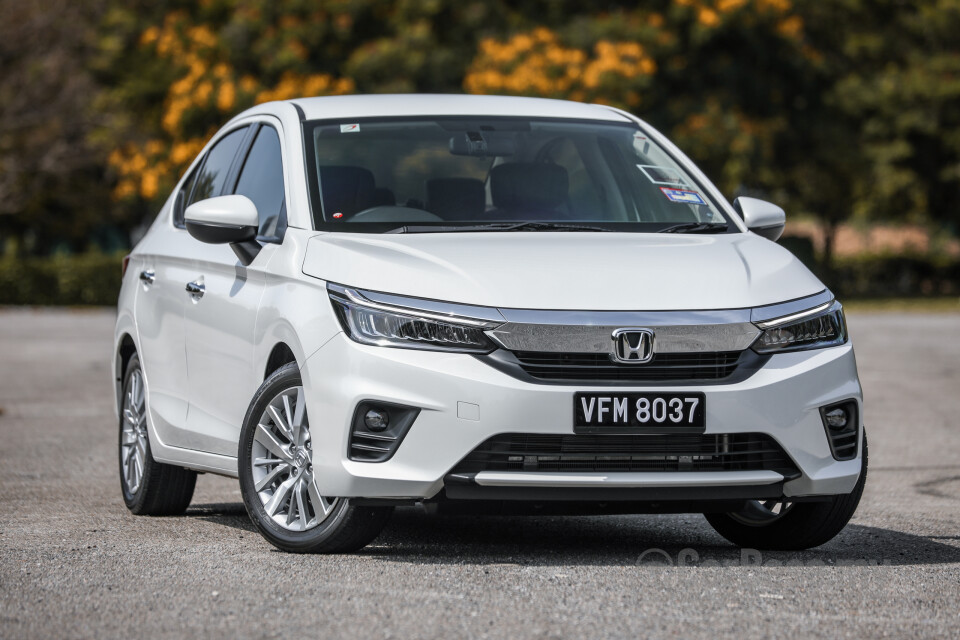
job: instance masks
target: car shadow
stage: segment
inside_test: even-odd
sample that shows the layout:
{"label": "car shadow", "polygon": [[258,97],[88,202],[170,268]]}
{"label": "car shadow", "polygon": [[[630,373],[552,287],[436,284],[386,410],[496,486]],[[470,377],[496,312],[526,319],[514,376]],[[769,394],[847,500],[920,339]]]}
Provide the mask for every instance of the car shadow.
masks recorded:
{"label": "car shadow", "polygon": [[[383,533],[359,554],[397,562],[440,565],[606,566],[730,566],[753,565],[776,566],[903,566],[960,563],[960,547],[946,543],[958,541],[959,536],[920,536],[890,529],[850,524],[832,542],[804,552],[755,551],[740,549],[725,541],[698,515],[586,516],[431,516],[413,508],[397,508]],[[255,531],[242,503],[215,503],[190,506],[186,516],[246,531]]]}
{"label": "car shadow", "polygon": [[250,520],[243,503],[211,503],[207,504],[192,504],[185,513],[185,517],[194,518],[241,530],[255,532],[255,528]]}

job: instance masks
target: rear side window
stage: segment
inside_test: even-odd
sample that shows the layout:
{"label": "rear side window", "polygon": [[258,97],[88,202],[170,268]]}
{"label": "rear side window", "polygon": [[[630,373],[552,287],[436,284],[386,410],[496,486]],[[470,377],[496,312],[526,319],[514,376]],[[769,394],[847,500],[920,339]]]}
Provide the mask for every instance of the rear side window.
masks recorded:
{"label": "rear side window", "polygon": [[259,216],[259,235],[266,239],[280,239],[286,226],[285,215],[285,196],[281,148],[278,133],[273,127],[265,125],[261,127],[247,157],[237,183],[235,193],[249,198],[256,206]]}
{"label": "rear side window", "polygon": [[202,200],[220,195],[232,164],[248,127],[242,127],[226,135],[210,150],[194,182],[192,192],[186,202],[186,206]]}

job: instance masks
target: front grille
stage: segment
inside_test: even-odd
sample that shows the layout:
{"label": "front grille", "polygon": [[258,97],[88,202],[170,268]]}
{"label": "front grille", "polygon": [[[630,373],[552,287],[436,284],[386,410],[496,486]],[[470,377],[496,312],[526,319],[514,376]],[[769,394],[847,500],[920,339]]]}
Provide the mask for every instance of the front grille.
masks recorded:
{"label": "front grille", "polygon": [[687,381],[724,379],[732,375],[740,363],[742,352],[656,353],[648,364],[622,364],[612,361],[607,353],[564,353],[517,351],[515,355],[519,365],[528,375],[540,380],[579,380],[602,381]]}
{"label": "front grille", "polygon": [[780,446],[769,436],[762,434],[606,435],[501,434],[485,441],[458,464],[452,473],[476,473],[481,471],[626,472],[659,471],[743,471],[770,470],[779,472],[788,478],[799,474],[798,469]]}

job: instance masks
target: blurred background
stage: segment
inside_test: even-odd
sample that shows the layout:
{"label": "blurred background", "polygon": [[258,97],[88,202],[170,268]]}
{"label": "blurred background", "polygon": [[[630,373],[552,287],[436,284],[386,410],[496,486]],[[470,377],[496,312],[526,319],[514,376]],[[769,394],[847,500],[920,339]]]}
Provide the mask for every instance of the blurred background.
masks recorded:
{"label": "blurred background", "polygon": [[868,304],[960,309],[960,0],[652,0],[640,2],[413,0],[238,1],[0,0],[0,304],[115,305],[122,259],[152,219],[181,174],[209,138],[229,117],[258,102],[302,96],[376,92],[481,93],[541,96],[610,104],[632,111],[666,133],[699,164],[729,198],[747,194],[776,202],[788,211],[784,242],[839,295]]}

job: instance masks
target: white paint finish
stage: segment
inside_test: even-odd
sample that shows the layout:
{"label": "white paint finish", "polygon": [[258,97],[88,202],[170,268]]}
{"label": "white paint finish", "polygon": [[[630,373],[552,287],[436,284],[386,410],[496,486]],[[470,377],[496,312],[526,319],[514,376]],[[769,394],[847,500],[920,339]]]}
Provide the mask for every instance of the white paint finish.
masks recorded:
{"label": "white paint finish", "polygon": [[223,226],[259,226],[258,215],[256,207],[250,199],[242,195],[227,195],[207,199],[195,203],[186,208],[184,215],[186,221]]}
{"label": "white paint finish", "polygon": [[751,234],[691,235],[622,233],[521,232],[503,233],[473,233],[400,235],[325,233],[309,240],[303,267],[304,273],[336,283],[370,290],[475,305],[529,309],[617,310],[641,311],[742,308],[770,304],[815,294],[825,288],[787,249]]}
{"label": "white paint finish", "polygon": [[752,231],[762,236],[775,241],[779,238],[783,231],[785,223],[785,211],[780,207],[772,203],[759,199],[742,196],[735,201],[735,206],[739,208],[745,225]]}
{"label": "white paint finish", "polygon": [[138,334],[135,317],[136,297],[140,287],[139,274],[142,270],[142,261],[137,258],[130,258],[126,273],[122,276],[121,287],[118,298],[118,309],[114,332],[114,357],[111,361],[111,370],[114,383],[114,406],[115,416],[119,419],[124,371],[120,369],[119,355],[121,345],[125,336],[132,339],[136,348],[138,338]]}
{"label": "white paint finish", "polygon": [[[314,437],[322,437],[327,446],[314,451],[314,466],[322,483],[339,496],[433,496],[442,486],[443,476],[477,446],[489,438],[502,433],[573,434],[573,394],[577,391],[609,391],[609,387],[527,384],[495,369],[472,356],[376,347],[357,344],[341,333],[306,360],[301,370],[309,407],[325,416],[322,427],[312,426]],[[809,495],[850,492],[859,474],[859,462],[839,463],[833,460],[817,407],[849,398],[862,401],[852,346],[776,355],[763,368],[742,383],[680,387],[684,391],[705,393],[707,433],[767,433],[784,447],[803,475],[785,484],[788,495]],[[393,459],[377,465],[346,460],[347,442],[354,405],[364,398],[421,407],[421,413]],[[455,417],[466,387],[472,400],[483,407],[483,420],[467,427]],[[636,385],[618,390],[662,392],[665,388]]]}
{"label": "white paint finish", "polygon": [[689,472],[637,472],[603,473],[593,472],[581,473],[543,472],[494,472],[484,471],[476,474],[475,481],[480,486],[513,487],[597,488],[644,488],[689,487],[762,485],[774,484],[783,480],[783,475],[772,471]]}
{"label": "white paint finish", "polygon": [[148,417],[160,442],[177,445],[191,442],[193,435],[185,428],[188,409],[184,312],[188,300],[183,286],[193,276],[185,261],[186,246],[175,237],[167,237],[167,229],[152,229],[139,247],[136,261],[138,270],[153,272],[155,280],[152,284],[137,283],[141,290],[137,292],[134,314],[136,318],[138,351],[146,380]]}
{"label": "white paint finish", "polygon": [[355,95],[297,99],[292,102],[302,108],[307,120],[325,119],[346,120],[388,116],[394,117],[417,116],[485,116],[489,117],[506,116],[585,119],[624,122],[629,120],[608,107],[550,99],[517,97],[465,95],[450,95],[385,94],[381,95]]}
{"label": "white paint finish", "polygon": [[194,241],[192,280],[203,279],[205,294],[186,303],[185,314],[187,369],[190,408],[187,428],[197,435],[192,448],[224,455],[236,456],[240,428],[248,405],[262,379],[254,367],[254,348],[256,321],[265,281],[264,269],[275,249],[275,245],[266,245],[251,264],[244,268],[228,245],[207,245]]}
{"label": "white paint finish", "polygon": [[473,403],[458,401],[457,406],[457,415],[459,419],[470,421],[480,421],[480,406]]}
{"label": "white paint finish", "polygon": [[265,271],[266,287],[260,304],[256,326],[255,349],[255,368],[262,377],[266,375],[265,368],[271,351],[279,343],[284,343],[291,349],[298,363],[302,365],[306,359],[342,329],[332,310],[324,281],[303,277],[302,264],[306,243],[316,232],[299,229],[288,228],[282,245],[275,247],[269,270]]}

